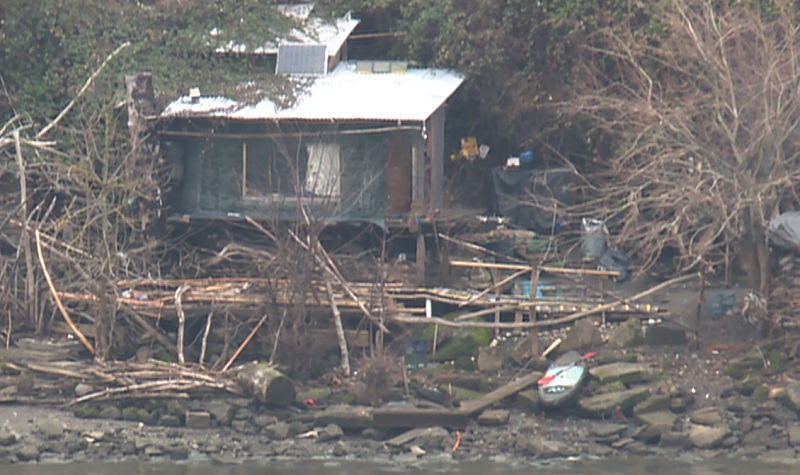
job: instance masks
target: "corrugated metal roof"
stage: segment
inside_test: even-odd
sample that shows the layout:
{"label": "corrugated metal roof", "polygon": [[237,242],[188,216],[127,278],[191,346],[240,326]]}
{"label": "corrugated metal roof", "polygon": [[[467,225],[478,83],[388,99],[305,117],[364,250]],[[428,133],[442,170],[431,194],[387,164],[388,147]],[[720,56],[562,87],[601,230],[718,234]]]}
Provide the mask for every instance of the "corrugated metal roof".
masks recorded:
{"label": "corrugated metal roof", "polygon": [[427,119],[453,94],[463,81],[463,77],[453,71],[441,69],[409,69],[404,73],[394,74],[358,73],[354,62],[342,63],[327,76],[317,78],[307,83],[293,106],[284,109],[267,98],[255,104],[241,104],[225,97],[202,97],[194,103],[187,95],[169,104],[163,112],[161,117],[223,117],[246,120],[379,120],[422,121]]}

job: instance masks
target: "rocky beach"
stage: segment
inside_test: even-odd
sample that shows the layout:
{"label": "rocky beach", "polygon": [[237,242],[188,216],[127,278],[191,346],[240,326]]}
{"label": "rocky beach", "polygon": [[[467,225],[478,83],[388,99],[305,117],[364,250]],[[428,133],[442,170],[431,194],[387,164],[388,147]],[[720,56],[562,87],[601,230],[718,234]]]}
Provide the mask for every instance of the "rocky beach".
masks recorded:
{"label": "rocky beach", "polygon": [[[636,319],[603,327],[584,320],[558,333],[539,333],[543,340],[563,336],[562,346],[580,348],[590,344],[597,354],[588,362],[590,377],[574,404],[556,410],[540,406],[535,386],[523,388],[458,421],[424,424],[419,428],[387,427],[378,420],[397,410],[426,408],[457,411],[483,394],[477,383],[474,391],[452,389],[472,381],[495,388],[526,375],[540,375],[548,362],[538,357],[515,361],[513,351],[530,336],[509,334],[478,356],[478,371],[458,372],[445,363],[405,368],[402,381],[385,380],[380,401],[366,402],[363,385],[330,374],[319,380],[298,382],[295,403],[281,406],[259,402],[257,398],[218,393],[191,394],[183,399],[136,398],[74,402],[99,387],[64,376],[34,374],[29,378],[8,379],[2,390],[6,404],[0,406],[0,464],[67,461],[166,460],[207,460],[228,465],[250,460],[340,458],[414,464],[429,460],[562,461],[629,456],[661,458],[690,457],[701,459],[730,458],[795,464],[800,443],[800,383],[795,382],[795,347],[790,337],[732,341],[735,335],[748,335],[738,314],[714,318],[703,316],[699,348],[691,340],[675,338],[676,332],[653,331]],[[671,292],[672,305],[690,307],[697,299],[691,287],[682,292]],[[31,405],[37,399],[14,397],[38,391],[40,404]],[[498,356],[494,362],[486,354]]]}

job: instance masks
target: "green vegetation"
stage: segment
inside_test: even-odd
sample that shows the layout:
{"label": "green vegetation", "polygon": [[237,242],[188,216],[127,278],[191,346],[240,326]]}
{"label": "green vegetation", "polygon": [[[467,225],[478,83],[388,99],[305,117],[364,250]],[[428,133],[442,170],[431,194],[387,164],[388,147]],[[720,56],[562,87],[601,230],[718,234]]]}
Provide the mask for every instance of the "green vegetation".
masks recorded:
{"label": "green vegetation", "polygon": [[[499,0],[322,0],[316,3],[336,15],[352,9],[357,18],[381,18],[375,26],[397,34],[390,54],[399,58],[409,58],[427,66],[454,68],[468,78],[464,87],[463,104],[455,104],[454,108],[469,113],[469,123],[456,124],[480,135],[481,139],[512,154],[528,147],[538,147],[542,141],[565,146],[564,138],[574,133],[572,122],[559,118],[552,105],[569,94],[574,73],[577,51],[588,44],[595,31],[610,28],[632,28],[644,35],[657,35],[658,29],[652,24],[651,13],[660,1],[636,2],[625,0],[567,0],[555,1]],[[580,140],[572,145],[581,146]]]}
{"label": "green vegetation", "polygon": [[[764,290],[769,280],[769,251],[763,238],[766,221],[778,212],[800,207],[800,143],[795,126],[800,120],[800,38],[795,0],[706,1],[692,0],[319,0],[318,5],[333,16],[350,10],[376,33],[391,33],[391,47],[369,51],[376,56],[409,59],[421,65],[454,68],[468,79],[451,108],[447,126],[458,129],[453,138],[472,133],[493,146],[488,167],[525,148],[536,149],[547,165],[571,163],[584,175],[592,198],[579,213],[606,218],[618,244],[648,266],[670,251],[684,269],[710,271],[720,266],[723,250],[733,249],[757,290]],[[288,30],[293,24],[273,8],[274,3],[260,0],[38,0],[34,1],[0,0],[0,116],[4,122],[20,113],[23,135],[42,129],[68,103],[112,50],[129,41],[130,45],[105,68],[60,127],[45,138],[58,140],[58,150],[46,156],[23,146],[31,181],[41,185],[36,201],[68,196],[74,211],[48,230],[57,235],[69,224],[80,237],[73,244],[90,249],[107,246],[106,261],[86,260],[85,275],[110,275],[112,269],[132,267],[127,250],[144,202],[156,202],[156,173],[132,172],[124,113],[122,76],[135,71],[152,71],[158,95],[169,98],[196,86],[204,93],[256,98],[270,85],[284,85],[263,58],[215,52],[221,47],[243,43],[250,49]],[[733,365],[728,370],[738,378],[755,368]],[[15,172],[10,153],[2,171]],[[55,268],[59,274],[75,267]],[[22,122],[36,124],[27,130]]]}
{"label": "green vegetation", "polygon": [[[38,123],[51,119],[64,107],[108,54],[124,42],[131,42],[130,46],[107,67],[83,102],[84,107],[120,101],[124,93],[122,75],[137,71],[152,71],[157,92],[169,96],[184,92],[191,86],[200,87],[204,93],[235,94],[234,88],[245,80],[272,80],[272,67],[262,59],[216,54],[215,49],[229,45],[244,44],[250,49],[272,39],[292,26],[289,20],[260,0],[195,0],[188,2],[173,0],[153,0],[145,2],[131,2],[123,0],[40,0],[28,2],[0,0],[0,16],[3,20],[0,32],[0,77],[9,97],[7,102],[0,100],[2,118],[7,119],[16,112],[31,114]],[[259,85],[251,84],[251,90]]]}

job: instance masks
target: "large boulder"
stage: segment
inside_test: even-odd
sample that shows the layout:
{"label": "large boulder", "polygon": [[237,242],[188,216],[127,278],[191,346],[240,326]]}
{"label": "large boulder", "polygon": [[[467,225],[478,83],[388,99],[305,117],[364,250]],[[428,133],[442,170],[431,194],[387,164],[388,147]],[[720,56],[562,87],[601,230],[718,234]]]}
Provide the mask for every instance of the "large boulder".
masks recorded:
{"label": "large boulder", "polygon": [[695,447],[702,449],[712,449],[720,446],[725,438],[730,434],[730,430],[727,426],[722,424],[715,426],[708,426],[692,424],[689,429],[689,436],[690,440]]}
{"label": "large boulder", "polygon": [[618,326],[609,340],[609,346],[616,348],[626,348],[638,345],[642,342],[643,335],[641,323],[638,317],[634,317],[627,320]]}
{"label": "large boulder", "polygon": [[327,408],[314,414],[314,420],[317,425],[335,424],[343,428],[361,428],[370,427],[373,422],[373,414],[371,408],[363,406],[335,405]]}
{"label": "large boulder", "polygon": [[545,458],[560,457],[567,457],[577,455],[578,451],[573,447],[564,442],[555,440],[551,440],[535,435],[521,434],[517,436],[515,445],[517,450],[527,455]]}
{"label": "large boulder", "polygon": [[588,417],[605,418],[620,413],[629,413],[632,408],[639,402],[647,399],[650,394],[650,389],[647,387],[640,387],[622,391],[602,394],[586,398],[581,398],[578,402],[579,407]]}
{"label": "large boulder", "polygon": [[800,383],[790,383],[786,388],[785,397],[785,401],[788,406],[796,412],[800,412]]}
{"label": "large boulder", "polygon": [[649,380],[652,376],[647,365],[638,363],[631,363],[617,362],[594,367],[589,370],[591,376],[599,382],[604,384],[616,381],[620,381],[625,384],[630,384],[637,383]]}
{"label": "large boulder", "polygon": [[669,396],[665,394],[652,394],[650,397],[634,406],[633,411],[633,415],[638,415],[669,410],[671,401]]}
{"label": "large boulder", "polygon": [[645,425],[645,429],[637,435],[637,439],[647,443],[658,443],[664,433],[672,432],[677,416],[669,410],[663,410],[661,411],[644,413],[636,416],[637,421]]}
{"label": "large boulder", "polygon": [[662,324],[645,327],[643,343],[650,346],[675,345],[684,345],[688,343],[688,338],[686,330]]}
{"label": "large boulder", "polygon": [[695,424],[709,426],[713,426],[722,423],[722,416],[717,408],[713,407],[707,407],[694,411],[690,416],[690,421]]}
{"label": "large boulder", "polygon": [[564,340],[559,347],[559,351],[565,352],[573,350],[578,351],[586,349],[594,348],[603,344],[603,338],[598,328],[588,319],[583,319],[577,321],[569,331]]}

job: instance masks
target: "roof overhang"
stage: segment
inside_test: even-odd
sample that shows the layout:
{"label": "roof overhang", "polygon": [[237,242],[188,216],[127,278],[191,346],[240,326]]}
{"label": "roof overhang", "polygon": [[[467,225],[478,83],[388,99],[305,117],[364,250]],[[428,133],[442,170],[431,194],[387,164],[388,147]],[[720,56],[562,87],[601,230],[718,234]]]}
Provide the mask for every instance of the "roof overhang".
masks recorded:
{"label": "roof overhang", "polygon": [[340,63],[336,69],[326,76],[313,79],[298,79],[298,97],[291,106],[283,107],[268,98],[254,104],[241,102],[225,97],[206,97],[194,98],[183,96],[169,104],[161,114],[161,118],[222,118],[234,120],[267,121],[380,121],[423,122],[432,116],[462,84],[464,78],[454,71],[442,69],[409,69],[403,73],[361,73],[356,70],[356,62]]}

